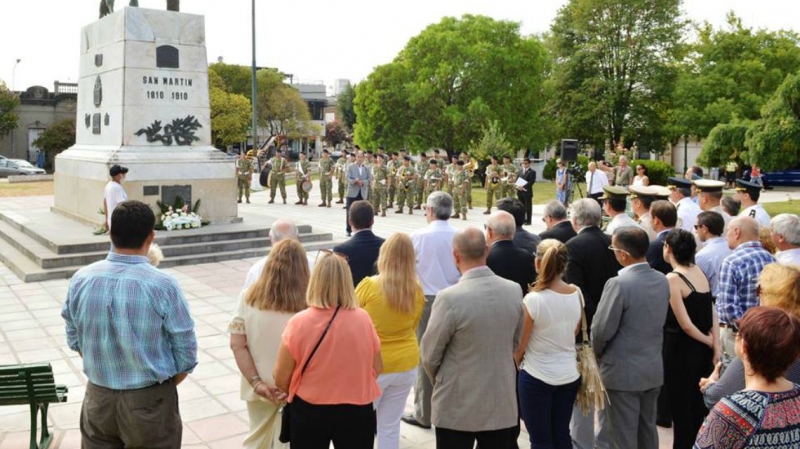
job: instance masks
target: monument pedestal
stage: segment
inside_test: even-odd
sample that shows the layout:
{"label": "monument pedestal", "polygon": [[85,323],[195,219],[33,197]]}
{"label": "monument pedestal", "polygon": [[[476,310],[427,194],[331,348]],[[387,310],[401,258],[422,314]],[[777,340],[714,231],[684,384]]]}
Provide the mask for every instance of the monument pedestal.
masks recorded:
{"label": "monument pedestal", "polygon": [[199,215],[213,222],[237,221],[235,161],[212,146],[204,20],[203,16],[139,8],[125,8],[84,27],[82,32],[76,144],[56,157],[54,210],[99,225],[103,220],[97,209],[102,209],[104,187],[109,180],[109,168],[117,163],[130,169],[123,184],[129,198],[146,202],[159,214],[156,200],[172,205],[177,195],[192,204],[201,199]]}

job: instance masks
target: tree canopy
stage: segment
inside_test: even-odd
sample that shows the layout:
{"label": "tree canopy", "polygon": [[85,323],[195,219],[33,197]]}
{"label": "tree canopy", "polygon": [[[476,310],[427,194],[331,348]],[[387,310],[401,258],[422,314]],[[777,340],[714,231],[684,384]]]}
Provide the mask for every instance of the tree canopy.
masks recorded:
{"label": "tree canopy", "polygon": [[560,9],[551,27],[548,44],[552,51],[555,62],[552,78],[555,90],[550,107],[566,137],[577,139],[596,148],[613,147],[618,143],[637,141],[640,148],[656,151],[664,150],[668,139],[664,132],[676,70],[676,61],[681,51],[681,38],[686,25],[680,14],[681,0],[572,0]]}
{"label": "tree canopy", "polygon": [[467,149],[471,141],[481,138],[483,127],[496,120],[507,135],[513,148],[542,148],[545,144],[540,113],[543,106],[542,86],[548,58],[544,48],[537,38],[520,36],[519,23],[495,20],[482,16],[464,15],[461,19],[446,17],[414,37],[391,63],[377,67],[356,89],[355,108],[356,116],[355,141],[363,146],[408,147],[416,152],[437,146],[451,151]]}
{"label": "tree canopy", "polygon": [[1,138],[11,133],[18,126],[18,117],[16,109],[19,104],[19,100],[16,95],[7,88],[4,82],[0,81],[0,138]]}
{"label": "tree canopy", "polygon": [[747,131],[746,144],[748,148],[748,160],[759,165],[766,170],[773,170],[796,166],[800,161],[800,71],[796,74],[789,75],[762,109],[761,114],[762,118],[754,123]]}
{"label": "tree canopy", "polygon": [[251,118],[252,114],[250,101],[244,95],[228,92],[224,81],[216,72],[213,66],[209,68],[209,86],[211,129],[213,144],[219,147],[225,147],[236,143],[243,142],[247,139],[249,129],[251,125]]}
{"label": "tree canopy", "polygon": [[352,132],[357,121],[357,118],[354,107],[355,91],[355,87],[349,83],[348,83],[342,92],[338,95],[337,100],[339,114],[341,117],[341,121],[346,129]]}
{"label": "tree canopy", "polygon": [[282,73],[272,70],[261,70],[257,72],[258,92],[257,106],[259,126],[265,128],[270,136],[285,135],[291,139],[306,137],[316,133],[311,120],[310,112],[306,103],[302,98],[298,90],[284,82]]}

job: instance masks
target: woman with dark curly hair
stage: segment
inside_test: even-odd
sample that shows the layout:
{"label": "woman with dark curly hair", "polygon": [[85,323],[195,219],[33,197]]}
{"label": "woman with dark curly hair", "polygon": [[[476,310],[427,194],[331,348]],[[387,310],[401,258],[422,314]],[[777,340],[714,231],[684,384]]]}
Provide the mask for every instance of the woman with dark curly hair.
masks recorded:
{"label": "woman with dark curly hair", "polygon": [[663,250],[664,260],[671,265],[673,271],[666,275],[670,286],[670,306],[665,327],[664,352],[665,384],[674,425],[673,449],[692,448],[696,436],[708,411],[704,403],[702,394],[697,387],[700,380],[713,366],[714,361],[719,357],[719,333],[709,284],[704,272],[693,262],[697,244],[692,233],[676,228],[666,235]]}

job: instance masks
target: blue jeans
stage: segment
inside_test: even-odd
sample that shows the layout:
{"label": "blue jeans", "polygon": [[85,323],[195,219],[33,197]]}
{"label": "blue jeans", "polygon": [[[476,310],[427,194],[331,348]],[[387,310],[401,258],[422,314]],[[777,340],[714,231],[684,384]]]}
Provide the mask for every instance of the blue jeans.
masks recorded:
{"label": "blue jeans", "polygon": [[548,384],[532,376],[524,370],[519,371],[519,400],[521,408],[522,418],[529,433],[531,446],[532,449],[559,448],[572,449],[572,442],[570,436],[569,425],[575,400],[580,383],[580,379],[570,383],[556,386]]}

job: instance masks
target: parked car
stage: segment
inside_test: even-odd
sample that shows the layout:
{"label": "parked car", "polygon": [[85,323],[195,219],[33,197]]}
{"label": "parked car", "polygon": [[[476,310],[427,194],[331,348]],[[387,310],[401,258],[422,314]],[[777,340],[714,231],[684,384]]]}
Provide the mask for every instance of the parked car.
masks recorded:
{"label": "parked car", "polygon": [[[774,187],[800,187],[800,166],[786,170],[766,172],[762,172],[762,182],[765,189],[770,189]],[[750,170],[748,169],[743,172],[742,179],[749,181],[750,179]]]}
{"label": "parked car", "polygon": [[41,175],[46,174],[45,170],[34,166],[25,160],[17,159],[7,159],[0,159],[0,177],[6,177],[16,175]]}

